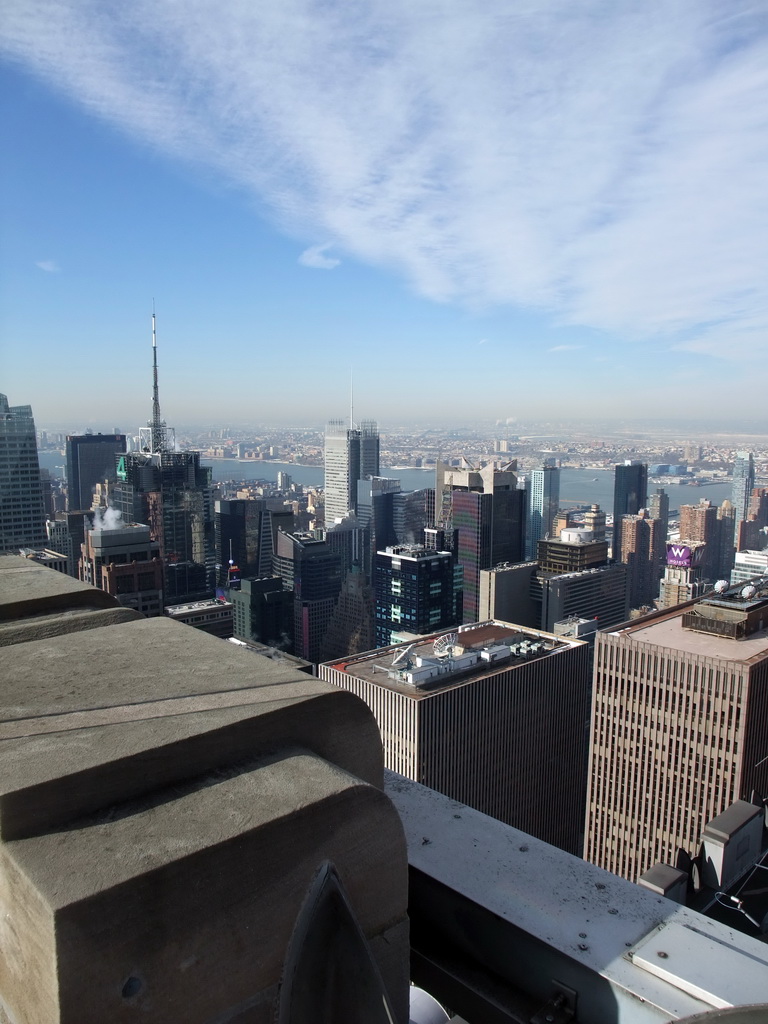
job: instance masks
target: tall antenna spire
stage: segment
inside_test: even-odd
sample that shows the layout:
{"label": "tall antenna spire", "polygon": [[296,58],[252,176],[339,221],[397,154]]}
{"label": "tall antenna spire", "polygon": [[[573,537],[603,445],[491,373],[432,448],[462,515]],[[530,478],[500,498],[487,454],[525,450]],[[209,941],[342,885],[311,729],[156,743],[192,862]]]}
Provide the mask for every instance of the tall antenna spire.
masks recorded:
{"label": "tall antenna spire", "polygon": [[155,305],[153,299],[152,320],[152,337],[153,359],[153,386],[152,427],[156,441],[161,435],[162,431],[159,398],[157,354]]}
{"label": "tall antenna spire", "polygon": [[350,429],[354,429],[354,408],[353,371],[352,367],[350,367]]}
{"label": "tall antenna spire", "polygon": [[173,430],[168,428],[161,417],[159,397],[156,328],[156,321],[155,308],[153,299],[152,318],[153,379],[152,417],[148,422],[147,427],[140,430],[140,448],[144,453],[155,454],[172,451],[174,450]]}

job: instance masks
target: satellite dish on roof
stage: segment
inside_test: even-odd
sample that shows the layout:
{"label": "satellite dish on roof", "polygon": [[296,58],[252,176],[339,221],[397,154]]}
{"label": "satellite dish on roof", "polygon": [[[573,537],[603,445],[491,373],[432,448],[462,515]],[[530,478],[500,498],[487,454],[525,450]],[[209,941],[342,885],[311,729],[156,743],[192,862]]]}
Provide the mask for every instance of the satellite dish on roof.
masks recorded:
{"label": "satellite dish on roof", "polygon": [[392,663],[392,667],[398,666],[401,662],[405,662],[404,667],[406,670],[411,667],[411,662],[409,657],[410,653],[416,645],[412,643],[396,654],[393,658]]}
{"label": "satellite dish on roof", "polygon": [[433,652],[439,658],[448,658],[460,655],[465,651],[463,647],[459,642],[457,633],[449,633],[437,638],[433,643]]}
{"label": "satellite dish on roof", "polygon": [[729,582],[726,580],[718,580],[714,586],[714,591],[719,594],[723,594],[727,590],[729,586]]}
{"label": "satellite dish on roof", "polygon": [[748,600],[754,597],[757,593],[757,588],[752,585],[746,585],[741,591],[741,597]]}

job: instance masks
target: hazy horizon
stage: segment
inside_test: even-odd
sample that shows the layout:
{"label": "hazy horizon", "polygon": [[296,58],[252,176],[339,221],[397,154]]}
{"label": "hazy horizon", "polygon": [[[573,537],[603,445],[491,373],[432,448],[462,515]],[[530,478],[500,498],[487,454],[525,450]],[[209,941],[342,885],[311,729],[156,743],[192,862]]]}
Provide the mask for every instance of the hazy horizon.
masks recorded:
{"label": "hazy horizon", "polygon": [[179,5],[167,0],[140,0],[119,9],[90,0],[9,0],[2,23],[0,80],[5,96],[2,205],[5,235],[0,264],[3,345],[0,385],[13,404],[31,404],[40,423],[143,423],[151,400],[150,312],[156,303],[163,410],[169,423],[203,421],[323,422],[347,414],[351,373],[359,415],[381,420],[469,421],[475,418],[684,417],[759,423],[757,377],[768,353],[768,205],[764,196],[768,170],[768,20],[745,0],[723,7],[714,0],[674,0],[665,6],[547,3],[519,8],[501,0],[463,7],[445,0],[423,7],[394,0],[294,0],[286,5]]}

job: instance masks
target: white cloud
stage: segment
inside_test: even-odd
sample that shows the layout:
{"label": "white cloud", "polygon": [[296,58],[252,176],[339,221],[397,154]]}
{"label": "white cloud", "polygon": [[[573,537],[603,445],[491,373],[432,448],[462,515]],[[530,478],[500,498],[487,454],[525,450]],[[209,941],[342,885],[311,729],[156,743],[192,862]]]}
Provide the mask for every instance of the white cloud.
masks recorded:
{"label": "white cloud", "polygon": [[36,262],[35,266],[44,271],[50,273],[59,273],[61,268],[54,260],[42,260]]}
{"label": "white cloud", "polygon": [[561,344],[550,348],[549,351],[552,352],[557,352],[572,351],[581,349],[584,347],[581,345],[569,344]]}
{"label": "white cloud", "polygon": [[330,270],[339,265],[341,261],[336,258],[325,256],[326,251],[331,247],[332,243],[328,243],[324,245],[316,245],[308,248],[301,253],[299,257],[299,263],[305,266],[314,268]]}
{"label": "white cloud", "polygon": [[768,24],[758,4],[737,0],[725,7],[717,0],[670,0],[665,4],[493,0],[463,6],[451,0],[372,0],[361,6],[349,0],[287,0],[275,6],[235,0],[215,8],[205,0],[140,0],[118,7],[95,0],[11,0],[3,20],[7,52],[129,134],[181,158],[203,162],[251,190],[270,206],[280,224],[298,238],[329,237],[333,242],[305,250],[301,262],[328,266],[327,247],[403,273],[419,292],[436,300],[550,309],[561,322],[584,324],[630,338],[650,337],[719,350],[766,344],[768,322],[765,185],[768,153]]}

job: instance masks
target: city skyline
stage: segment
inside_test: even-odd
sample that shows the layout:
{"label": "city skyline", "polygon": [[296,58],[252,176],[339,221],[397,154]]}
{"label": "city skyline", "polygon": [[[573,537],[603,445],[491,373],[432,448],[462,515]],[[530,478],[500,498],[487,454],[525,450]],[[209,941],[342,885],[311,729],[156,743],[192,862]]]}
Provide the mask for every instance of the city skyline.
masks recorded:
{"label": "city skyline", "polygon": [[[418,390],[419,418],[432,421],[517,418],[600,416],[749,418],[743,396],[753,393],[754,360],[766,342],[764,181],[766,158],[761,69],[768,45],[765,19],[742,2],[723,16],[716,4],[681,1],[660,11],[565,6],[513,12],[500,3],[464,12],[441,2],[422,12],[370,2],[365,10],[297,1],[287,10],[181,10],[170,4],[136,5],[118,18],[99,4],[28,0],[10,5],[3,31],[6,136],[14,140],[4,159],[3,386],[14,402],[31,403],[39,423],[133,424],[148,418],[151,299],[157,302],[163,409],[170,424],[219,421],[321,422],[347,409],[350,368],[355,376],[355,405],[380,422],[394,417],[392,392],[381,387],[383,370],[430,382]],[[78,385],[95,361],[119,387],[93,389],[84,410]],[[290,395],[264,382],[290,380]],[[451,402],[460,380],[462,408]],[[632,392],[617,387],[631,374]]]}

